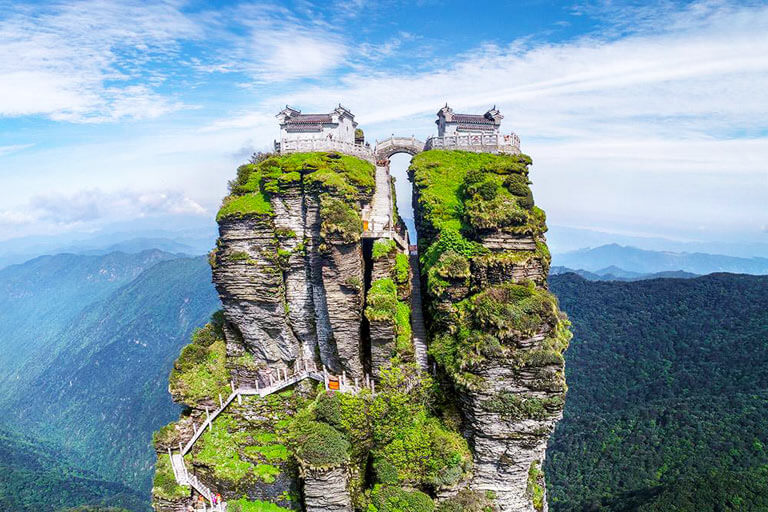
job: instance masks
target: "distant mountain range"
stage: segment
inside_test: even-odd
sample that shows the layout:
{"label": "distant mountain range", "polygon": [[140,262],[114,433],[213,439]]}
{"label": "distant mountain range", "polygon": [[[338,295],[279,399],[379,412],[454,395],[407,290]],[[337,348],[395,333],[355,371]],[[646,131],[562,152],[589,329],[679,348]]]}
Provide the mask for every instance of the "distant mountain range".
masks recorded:
{"label": "distant mountain range", "polygon": [[669,271],[652,273],[646,274],[634,272],[630,272],[620,268],[612,266],[592,272],[581,269],[573,269],[561,266],[552,266],[550,270],[550,276],[559,275],[569,273],[573,273],[591,281],[634,281],[663,278],[679,278],[684,279],[697,277],[699,275],[682,271]]}
{"label": "distant mountain range", "polygon": [[603,245],[603,246],[553,255],[553,265],[586,271],[601,275],[612,274],[618,277],[637,277],[641,275],[680,271],[700,275],[718,272],[743,273],[759,275],[768,274],[768,258],[757,257],[749,258],[700,253],[685,253],[652,251],[614,244]]}
{"label": "distant mountain range", "polygon": [[206,254],[214,245],[216,237],[216,224],[181,222],[175,225],[174,220],[170,219],[167,227],[150,226],[125,226],[121,225],[96,233],[65,233],[57,235],[23,237],[0,241],[0,269],[9,265],[21,263],[42,255],[54,255],[66,253],[96,255],[102,255],[114,252],[137,253],[147,250],[156,249],[175,254],[196,255]]}
{"label": "distant mountain range", "polygon": [[692,233],[680,233],[679,237],[641,236],[602,231],[598,229],[576,228],[550,224],[547,236],[549,249],[554,254],[561,254],[589,247],[597,247],[613,243],[653,251],[669,251],[683,253],[694,253],[717,254],[746,258],[756,257],[768,257],[768,232],[742,233],[709,233],[706,240],[691,240]]}
{"label": "distant mountain range", "polygon": [[[54,510],[84,503],[119,505],[134,510],[148,509],[151,468],[155,460],[150,433],[178,416],[179,410],[167,392],[167,380],[173,361],[196,327],[203,325],[220,304],[211,283],[210,269],[205,256],[189,258],[154,250],[135,254],[117,253],[97,256],[69,254],[46,256],[0,270],[0,387],[0,406],[5,412],[0,420],[0,509],[20,511]],[[3,492],[21,486],[34,492]],[[11,461],[9,452],[19,456]],[[5,464],[14,468],[5,472]]]}

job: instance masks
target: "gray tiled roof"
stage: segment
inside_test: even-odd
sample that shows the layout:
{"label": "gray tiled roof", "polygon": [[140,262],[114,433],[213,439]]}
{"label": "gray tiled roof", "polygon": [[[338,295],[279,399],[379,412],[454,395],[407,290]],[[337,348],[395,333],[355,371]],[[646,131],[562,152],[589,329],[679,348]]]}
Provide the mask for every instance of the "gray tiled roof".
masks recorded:
{"label": "gray tiled roof", "polygon": [[467,114],[453,114],[453,121],[462,124],[484,124],[493,125],[494,123],[493,119],[489,119],[483,115]]}
{"label": "gray tiled roof", "polygon": [[291,116],[285,119],[285,124],[308,124],[329,123],[333,123],[332,118],[330,114],[300,114],[298,115]]}
{"label": "gray tiled roof", "polygon": [[323,130],[322,124],[318,123],[286,123],[286,128],[285,128],[287,132],[297,132],[318,131],[318,132]]}

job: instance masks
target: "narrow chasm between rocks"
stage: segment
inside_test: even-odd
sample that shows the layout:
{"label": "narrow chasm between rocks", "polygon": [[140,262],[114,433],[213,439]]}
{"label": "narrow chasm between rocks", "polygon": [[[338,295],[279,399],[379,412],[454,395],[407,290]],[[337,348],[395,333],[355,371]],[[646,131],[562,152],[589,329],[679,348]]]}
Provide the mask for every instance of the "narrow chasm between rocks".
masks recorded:
{"label": "narrow chasm between rocks", "polygon": [[[367,300],[372,281],[373,257],[373,239],[362,239],[362,250],[364,266],[364,273],[363,286],[364,294],[363,299],[365,304]],[[369,374],[372,372],[371,363],[371,329],[370,322],[367,315],[363,315],[361,326],[361,353],[365,372]]]}

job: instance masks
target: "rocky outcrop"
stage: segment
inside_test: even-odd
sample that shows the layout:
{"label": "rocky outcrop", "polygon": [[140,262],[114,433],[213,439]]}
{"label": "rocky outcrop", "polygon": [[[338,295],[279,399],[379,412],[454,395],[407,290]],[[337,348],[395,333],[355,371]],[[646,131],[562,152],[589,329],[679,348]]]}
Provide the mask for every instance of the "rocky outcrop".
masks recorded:
{"label": "rocky outcrop", "polygon": [[214,282],[222,300],[228,344],[228,356],[239,357],[248,352],[257,362],[269,367],[291,367],[299,360],[314,360],[336,372],[346,371],[353,378],[362,377],[361,334],[364,265],[360,241],[349,243],[337,240],[326,240],[321,233],[320,201],[317,195],[304,192],[301,185],[282,190],[270,200],[274,215],[230,217],[219,220],[220,234],[213,273]]}
{"label": "rocky outcrop", "polygon": [[[415,158],[411,171],[416,183],[416,217],[421,254],[427,254],[427,299],[432,343],[431,352],[455,387],[464,423],[463,429],[472,447],[474,464],[469,489],[494,495],[496,506],[503,512],[540,512],[548,510],[542,469],[547,442],[562,414],[566,389],[562,355],[570,336],[564,316],[557,309],[556,300],[545,290],[549,259],[543,234],[546,230],[543,213],[535,208],[527,184],[528,157],[497,157],[487,162],[467,153],[462,170],[454,157],[443,162],[440,152],[427,152]],[[458,187],[454,200],[462,206],[447,213],[430,187],[444,171],[442,164],[454,171]],[[456,220],[466,227],[461,233],[443,227]]]}
{"label": "rocky outcrop", "polygon": [[303,469],[304,490],[303,490],[306,512],[352,512],[351,496],[348,490],[348,476],[344,466],[331,469]]}
{"label": "rocky outcrop", "polygon": [[391,320],[369,321],[371,353],[371,374],[376,379],[380,378],[380,373],[395,352],[396,348],[395,340],[396,336],[395,323]]}
{"label": "rocky outcrop", "polygon": [[[368,316],[370,346],[370,361],[371,373],[374,379],[379,379],[381,370],[388,362],[396,350],[396,327],[394,318],[390,317],[379,318]],[[386,279],[392,279],[395,263],[395,250],[393,249],[381,255],[375,248],[371,268],[371,283]]]}
{"label": "rocky outcrop", "polygon": [[339,363],[328,366],[338,373],[343,369],[353,378],[363,378],[361,329],[363,306],[363,295],[362,290],[350,285],[350,282],[362,283],[364,270],[361,244],[334,244],[330,247],[329,254],[323,256],[322,279],[325,298],[325,307]]}
{"label": "rocky outcrop", "polygon": [[[411,173],[415,181],[419,256],[403,254],[392,240],[362,241],[361,208],[369,206],[374,178],[372,165],[333,153],[271,157],[260,164],[241,167],[219,215],[220,237],[212,257],[213,277],[224,311],[197,333],[176,362],[169,384],[175,399],[189,405],[184,418],[160,431],[155,441],[161,460],[198,432],[186,462],[204,484],[230,500],[266,501],[285,508],[319,512],[351,512],[359,508],[430,510],[441,500],[452,509],[541,512],[547,509],[542,467],[548,439],[563,410],[565,385],[562,353],[568,342],[567,322],[546,287],[549,258],[544,239],[544,214],[534,207],[527,179],[528,157],[430,151],[416,156]],[[376,390],[319,384],[308,380],[265,397],[240,395],[201,433],[198,426],[218,401],[243,384],[310,361],[361,383],[367,371],[376,379]],[[155,507],[175,507],[186,500],[165,467],[155,497]],[[426,338],[438,371],[428,373]]]}
{"label": "rocky outcrop", "polygon": [[213,271],[213,279],[222,301],[228,333],[228,355],[238,356],[245,350],[267,365],[287,365],[301,354],[300,343],[291,327],[287,313],[285,287],[278,251],[278,241],[270,221],[256,217],[222,219],[219,225],[219,236],[216,265]]}

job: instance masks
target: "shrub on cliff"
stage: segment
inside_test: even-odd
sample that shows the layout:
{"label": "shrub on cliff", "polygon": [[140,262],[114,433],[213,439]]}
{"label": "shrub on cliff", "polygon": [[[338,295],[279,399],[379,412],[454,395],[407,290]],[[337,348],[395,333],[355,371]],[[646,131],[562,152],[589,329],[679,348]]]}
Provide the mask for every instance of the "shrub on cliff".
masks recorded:
{"label": "shrub on cliff", "polygon": [[321,228],[321,236],[325,239],[332,242],[350,243],[354,243],[360,240],[362,232],[362,220],[358,211],[347,203],[339,199],[332,197],[324,197],[321,202],[320,215],[322,219]]}
{"label": "shrub on cliff", "polygon": [[152,494],[157,498],[171,501],[186,498],[191,495],[191,489],[187,486],[182,486],[177,484],[173,471],[169,455],[165,454],[160,454],[157,460],[152,490]]}
{"label": "shrub on cliff", "polygon": [[528,338],[542,331],[548,333],[538,350],[524,351],[518,362],[522,365],[530,362],[529,357],[537,357],[544,361],[561,362],[560,356],[567,346],[570,335],[567,318],[557,309],[557,300],[552,294],[529,283],[525,285],[507,283],[491,287],[456,304],[452,329],[435,337],[430,347],[430,353],[441,366],[460,384],[473,388],[481,386],[481,379],[472,372],[489,357],[509,356],[516,362],[516,341]]}
{"label": "shrub on cliff", "polygon": [[417,490],[406,490],[399,487],[388,485],[376,485],[371,492],[371,501],[367,512],[431,512],[435,510],[434,501],[426,494]]}
{"label": "shrub on cliff", "polygon": [[203,399],[214,400],[220,393],[226,396],[231,392],[229,388],[229,373],[225,367],[226,357],[226,347],[221,330],[220,315],[213,318],[211,323],[198,330],[193,334],[192,343],[183,348],[179,357],[175,362],[169,379],[170,389],[176,400],[192,405],[196,404]]}
{"label": "shrub on cliff", "polygon": [[467,489],[463,489],[456,495],[440,503],[437,508],[437,512],[494,512],[498,510],[490,495],[479,491],[474,491]]}
{"label": "shrub on cliff", "polygon": [[392,279],[385,278],[377,280],[372,283],[367,295],[367,306],[365,310],[366,317],[372,321],[394,321],[397,313],[398,298],[397,297],[397,289]]}
{"label": "shrub on cliff", "polygon": [[407,255],[403,253],[398,253],[395,260],[394,275],[394,279],[397,285],[403,285],[407,284],[410,274],[410,265],[409,260]]}
{"label": "shrub on cliff", "polygon": [[350,445],[342,433],[327,423],[313,420],[310,416],[305,414],[296,418],[292,426],[291,436],[297,459],[304,464],[316,468],[327,468],[340,466],[348,462],[349,458]]}
{"label": "shrub on cliff", "polygon": [[372,259],[377,260],[388,255],[392,252],[396,250],[396,242],[392,239],[384,238],[380,238],[375,241],[372,248]]}

